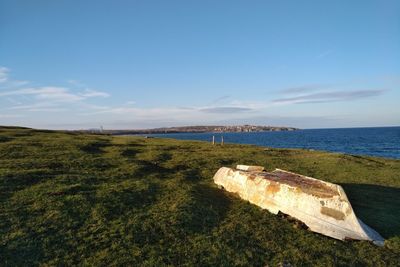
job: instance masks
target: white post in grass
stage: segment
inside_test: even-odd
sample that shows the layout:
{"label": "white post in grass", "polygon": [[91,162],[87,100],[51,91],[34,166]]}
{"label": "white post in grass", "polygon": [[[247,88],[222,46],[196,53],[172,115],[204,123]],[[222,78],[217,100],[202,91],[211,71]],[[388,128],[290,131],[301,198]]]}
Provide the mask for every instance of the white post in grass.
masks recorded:
{"label": "white post in grass", "polygon": [[215,145],[215,136],[213,134],[212,139],[212,144]]}
{"label": "white post in grass", "polygon": [[224,145],[224,139],[222,135],[221,138],[221,145]]}

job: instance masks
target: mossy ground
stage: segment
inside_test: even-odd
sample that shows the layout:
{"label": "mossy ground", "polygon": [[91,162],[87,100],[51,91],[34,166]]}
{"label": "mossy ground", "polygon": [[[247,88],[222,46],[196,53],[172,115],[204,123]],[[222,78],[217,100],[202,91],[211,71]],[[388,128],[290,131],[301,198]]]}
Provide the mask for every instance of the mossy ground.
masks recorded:
{"label": "mossy ground", "polygon": [[[245,145],[213,146],[209,143],[163,139],[145,139],[141,137],[118,137],[20,129],[1,127],[0,132],[0,266],[66,265],[205,266],[275,266],[287,263],[296,266],[397,266],[400,262],[400,161],[376,158],[336,154],[314,151],[282,149],[270,149]],[[389,240],[384,247],[378,247],[366,242],[341,242],[300,228],[287,219],[272,214],[217,188],[211,179],[220,166],[233,166],[239,164],[264,165],[269,170],[280,168],[336,183],[343,186],[358,216]]]}

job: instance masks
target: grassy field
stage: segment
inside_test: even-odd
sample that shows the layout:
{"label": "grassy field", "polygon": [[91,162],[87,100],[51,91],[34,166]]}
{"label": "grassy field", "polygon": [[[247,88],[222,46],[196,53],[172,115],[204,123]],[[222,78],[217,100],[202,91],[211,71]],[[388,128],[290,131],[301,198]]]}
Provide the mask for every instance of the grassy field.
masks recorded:
{"label": "grassy field", "polygon": [[[274,149],[243,145],[213,146],[209,143],[163,139],[147,139],[139,137],[117,137],[68,133],[0,127],[0,266],[70,265],[127,266],[281,266],[285,264],[296,266],[400,266],[400,161],[396,160],[336,154],[314,151]],[[217,188],[211,179],[220,166],[234,166],[239,163],[264,166],[269,170],[280,168],[340,184],[344,187],[356,213],[364,222],[375,229],[387,239],[384,247],[378,247],[364,241],[342,242],[299,228],[289,220],[272,214]]]}

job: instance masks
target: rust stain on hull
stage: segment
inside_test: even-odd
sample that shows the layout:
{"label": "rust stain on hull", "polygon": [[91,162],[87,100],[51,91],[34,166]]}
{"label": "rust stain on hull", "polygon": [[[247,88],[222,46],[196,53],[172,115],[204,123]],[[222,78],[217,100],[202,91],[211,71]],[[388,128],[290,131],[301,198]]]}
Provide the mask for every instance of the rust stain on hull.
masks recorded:
{"label": "rust stain on hull", "polygon": [[334,196],[339,196],[338,191],[317,180],[313,180],[307,179],[304,176],[292,173],[279,170],[276,170],[272,172],[268,172],[258,173],[266,179],[271,181],[275,181],[289,185],[298,189],[305,193],[313,195],[318,197],[325,198],[330,198]]}
{"label": "rust stain on hull", "polygon": [[269,194],[274,194],[280,191],[280,185],[276,183],[271,183],[267,188],[266,193]]}
{"label": "rust stain on hull", "polygon": [[344,220],[346,215],[342,212],[341,211],[326,207],[321,207],[321,211],[320,209],[321,214],[323,214],[330,217],[334,218],[338,220]]}

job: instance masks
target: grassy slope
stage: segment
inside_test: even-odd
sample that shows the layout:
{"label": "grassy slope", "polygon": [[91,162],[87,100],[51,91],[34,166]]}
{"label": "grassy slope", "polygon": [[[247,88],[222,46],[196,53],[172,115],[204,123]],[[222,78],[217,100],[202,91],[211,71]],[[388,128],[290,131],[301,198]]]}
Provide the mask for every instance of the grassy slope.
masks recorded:
{"label": "grassy slope", "polygon": [[[286,262],[300,266],[312,265],[329,266],[333,265],[394,266],[399,263],[400,213],[400,161],[299,150],[271,149],[240,145],[213,146],[208,143],[134,137],[117,137],[69,134],[25,129],[0,128],[0,266],[45,264],[52,265],[64,264],[109,265],[137,264],[150,266],[179,265],[215,266],[220,265],[254,266],[277,265]],[[272,214],[215,187],[211,178],[220,166],[233,166],[238,163],[262,165],[271,170],[278,167],[343,185],[358,216],[366,223],[390,240],[385,247],[377,247],[367,242],[342,242],[298,228],[288,220]]]}

